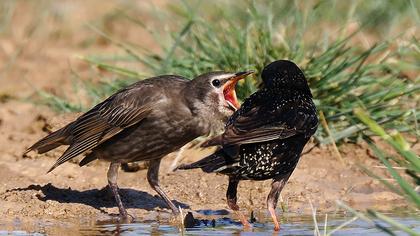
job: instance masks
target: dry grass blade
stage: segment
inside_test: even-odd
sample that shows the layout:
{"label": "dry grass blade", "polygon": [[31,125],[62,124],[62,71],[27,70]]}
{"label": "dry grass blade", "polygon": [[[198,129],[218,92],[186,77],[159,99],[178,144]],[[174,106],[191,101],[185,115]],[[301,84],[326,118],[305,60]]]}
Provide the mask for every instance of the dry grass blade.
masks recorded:
{"label": "dry grass blade", "polygon": [[330,130],[328,126],[328,124],[326,120],[323,112],[321,110],[319,114],[321,123],[330,139],[334,149],[334,151],[338,159],[344,167],[345,164],[343,159],[338,149],[334,139]]}
{"label": "dry grass blade", "polygon": [[309,202],[311,209],[313,222],[314,224],[314,235],[319,236],[321,236],[319,229],[319,228],[316,216],[317,215],[316,210],[313,206],[312,202],[311,201]]}

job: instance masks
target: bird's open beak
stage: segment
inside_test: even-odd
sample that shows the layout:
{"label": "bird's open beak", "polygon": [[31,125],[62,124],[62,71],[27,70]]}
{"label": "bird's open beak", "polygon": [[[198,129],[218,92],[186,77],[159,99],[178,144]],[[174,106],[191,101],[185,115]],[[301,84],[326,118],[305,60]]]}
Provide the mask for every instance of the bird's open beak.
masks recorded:
{"label": "bird's open beak", "polygon": [[235,110],[239,109],[240,105],[237,99],[236,94],[235,87],[238,81],[255,72],[253,71],[246,71],[244,72],[239,72],[237,73],[226,82],[223,86],[223,91],[224,97],[226,101],[231,108]]}

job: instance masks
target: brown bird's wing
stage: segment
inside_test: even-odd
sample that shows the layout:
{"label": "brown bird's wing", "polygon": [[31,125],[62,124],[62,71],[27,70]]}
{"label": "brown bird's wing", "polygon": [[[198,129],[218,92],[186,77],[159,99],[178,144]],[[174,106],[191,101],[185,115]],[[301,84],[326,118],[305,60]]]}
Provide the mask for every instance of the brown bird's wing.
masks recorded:
{"label": "brown bird's wing", "polygon": [[83,153],[92,149],[120,132],[126,128],[138,123],[150,113],[154,105],[159,102],[161,95],[150,93],[148,87],[152,85],[138,83],[137,86],[132,86],[115,94],[86,113],[70,124],[65,128],[69,134],[70,146],[51,168],[48,173],[61,164]]}

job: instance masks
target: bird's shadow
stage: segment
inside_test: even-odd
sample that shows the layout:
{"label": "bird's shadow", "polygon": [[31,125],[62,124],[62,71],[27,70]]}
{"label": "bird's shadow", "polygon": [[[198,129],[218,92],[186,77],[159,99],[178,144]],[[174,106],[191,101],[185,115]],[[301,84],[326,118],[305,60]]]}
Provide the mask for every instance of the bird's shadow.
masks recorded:
{"label": "bird's shadow", "polygon": [[[33,190],[40,191],[44,194],[37,196],[39,200],[44,201],[50,200],[62,203],[77,203],[91,206],[99,210],[104,213],[109,214],[102,209],[116,206],[115,200],[111,193],[110,189],[107,187],[100,189],[94,189],[82,191],[76,190],[69,188],[60,188],[49,183],[43,186],[39,185],[29,185],[29,187],[10,189],[6,192],[27,191]],[[164,208],[169,209],[163,199],[158,196],[154,196],[146,192],[132,189],[123,188],[119,190],[124,206],[128,209],[132,208],[143,209],[149,211],[154,210],[157,208]],[[190,209],[189,205],[176,201],[172,201],[176,206],[185,209]]]}

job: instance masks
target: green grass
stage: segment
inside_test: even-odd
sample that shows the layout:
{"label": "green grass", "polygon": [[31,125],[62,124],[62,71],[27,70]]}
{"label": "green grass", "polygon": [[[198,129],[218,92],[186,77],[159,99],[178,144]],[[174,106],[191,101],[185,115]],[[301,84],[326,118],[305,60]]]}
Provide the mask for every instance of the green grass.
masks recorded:
{"label": "green grass", "polygon": [[[420,159],[418,155],[412,151],[410,145],[398,131],[394,130],[389,132],[376,122],[365,109],[358,107],[353,110],[355,116],[368,127],[368,131],[376,135],[393,148],[394,152],[381,150],[369,136],[364,137],[376,157],[379,159],[387,170],[391,180],[386,176],[381,176],[377,174],[368,167],[361,165],[358,166],[369,175],[378,180],[392,191],[404,197],[408,206],[412,212],[418,213],[420,209],[420,196],[417,189],[420,184]],[[390,228],[397,229],[410,235],[419,235],[419,233],[414,231],[413,229],[383,214],[372,209],[366,209],[365,213],[357,211],[340,201],[336,203],[342,208],[354,215],[351,221],[358,218],[381,230],[390,235],[396,235]],[[338,227],[331,232],[335,232],[343,227]],[[404,170],[403,172],[398,170]]]}

